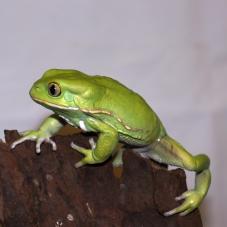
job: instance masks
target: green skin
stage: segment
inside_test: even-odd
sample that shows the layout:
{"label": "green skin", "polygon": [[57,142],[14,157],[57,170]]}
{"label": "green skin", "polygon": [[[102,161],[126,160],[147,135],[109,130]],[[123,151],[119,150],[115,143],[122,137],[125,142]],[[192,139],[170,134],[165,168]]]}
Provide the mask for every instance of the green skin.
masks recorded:
{"label": "green skin", "polygon": [[[176,200],[185,200],[180,206],[163,214],[169,216],[178,213],[183,216],[189,213],[199,206],[206,194],[209,188],[211,180],[211,174],[209,168],[209,158],[204,154],[193,156],[172,138],[167,135],[166,131],[158,117],[141,96],[126,87],[118,82],[108,77],[98,76],[90,76],[75,70],[52,69],[45,72],[41,79],[35,82],[30,91],[30,95],[34,101],[53,111],[54,114],[45,119],[38,130],[32,130],[22,133],[23,137],[16,141],[11,145],[12,149],[17,145],[27,140],[31,140],[36,141],[36,152],[40,154],[40,147],[43,142],[51,143],[54,151],[57,148],[55,142],[51,138],[64,125],[62,119],[75,127],[79,127],[83,130],[99,133],[99,137],[96,144],[90,139],[91,149],[85,149],[71,142],[71,147],[75,149],[84,155],[83,159],[74,165],[77,168],[87,164],[92,164],[101,163],[107,160],[110,156],[115,154],[116,147],[119,142],[135,146],[135,151],[158,162],[183,168],[187,170],[196,172],[195,188],[185,192],[176,198]],[[122,165],[122,149],[120,149],[113,162],[114,166]]]}

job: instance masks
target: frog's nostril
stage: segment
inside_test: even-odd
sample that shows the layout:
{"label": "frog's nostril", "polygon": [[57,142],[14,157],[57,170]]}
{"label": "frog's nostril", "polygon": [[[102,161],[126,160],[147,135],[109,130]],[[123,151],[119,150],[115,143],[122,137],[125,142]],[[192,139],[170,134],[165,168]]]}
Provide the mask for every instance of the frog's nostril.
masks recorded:
{"label": "frog's nostril", "polygon": [[39,91],[40,89],[41,88],[37,85],[34,86],[36,91]]}

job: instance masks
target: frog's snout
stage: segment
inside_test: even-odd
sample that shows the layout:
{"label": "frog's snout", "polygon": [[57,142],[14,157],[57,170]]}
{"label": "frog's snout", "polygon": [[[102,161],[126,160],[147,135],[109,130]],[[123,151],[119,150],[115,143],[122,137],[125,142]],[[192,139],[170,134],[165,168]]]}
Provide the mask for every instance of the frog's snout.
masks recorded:
{"label": "frog's snout", "polygon": [[41,91],[41,90],[40,86],[36,83],[35,83],[30,90],[29,94],[30,94],[31,97],[35,97],[33,96]]}

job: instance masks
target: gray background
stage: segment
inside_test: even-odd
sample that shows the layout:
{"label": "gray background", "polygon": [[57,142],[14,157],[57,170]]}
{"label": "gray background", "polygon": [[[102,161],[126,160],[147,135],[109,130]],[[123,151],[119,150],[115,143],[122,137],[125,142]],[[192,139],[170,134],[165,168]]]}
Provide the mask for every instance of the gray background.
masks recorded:
{"label": "gray background", "polygon": [[32,102],[28,94],[31,84],[48,68],[75,68],[90,74],[99,74],[112,76],[141,94],[159,115],[170,134],[181,142],[190,151],[194,154],[205,152],[210,156],[212,163],[213,182],[208,195],[202,205],[201,209],[204,223],[204,227],[220,227],[227,223],[226,207],[227,199],[226,193],[227,185],[225,173],[227,157],[226,153],[227,115],[226,97],[227,69],[227,2],[219,0],[174,0],[168,1],[142,0],[138,1],[128,0],[123,1],[93,0],[43,0],[37,1],[25,0],[15,1],[9,0],[5,1],[0,0],[0,66],[1,90],[0,137],[3,137],[3,129],[15,129],[22,130],[35,128],[49,112],[42,107]]}

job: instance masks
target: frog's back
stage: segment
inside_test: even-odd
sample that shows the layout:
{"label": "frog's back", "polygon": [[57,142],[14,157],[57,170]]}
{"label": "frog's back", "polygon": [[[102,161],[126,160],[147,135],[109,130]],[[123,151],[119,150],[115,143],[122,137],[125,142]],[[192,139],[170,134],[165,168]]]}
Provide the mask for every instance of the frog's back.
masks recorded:
{"label": "frog's back", "polygon": [[102,76],[93,76],[92,78],[96,84],[100,87],[104,88],[104,94],[100,100],[95,104],[96,108],[100,108],[104,110],[108,110],[111,114],[107,117],[102,115],[99,116],[102,118],[114,127],[116,127],[119,132],[123,134],[131,137],[135,137],[139,139],[149,141],[158,135],[161,124],[160,120],[155,113],[141,96],[135,92],[123,85],[119,82],[111,78]]}
{"label": "frog's back", "polygon": [[121,139],[127,142],[133,141],[134,144],[146,144],[151,142],[158,137],[163,127],[158,117],[142,97],[119,82],[109,77],[101,76],[91,76],[76,70],[71,70],[51,69],[44,73],[42,80],[60,82],[63,87],[65,86],[72,94],[77,94],[75,97],[75,103],[83,112],[103,121],[115,128],[119,133]]}

